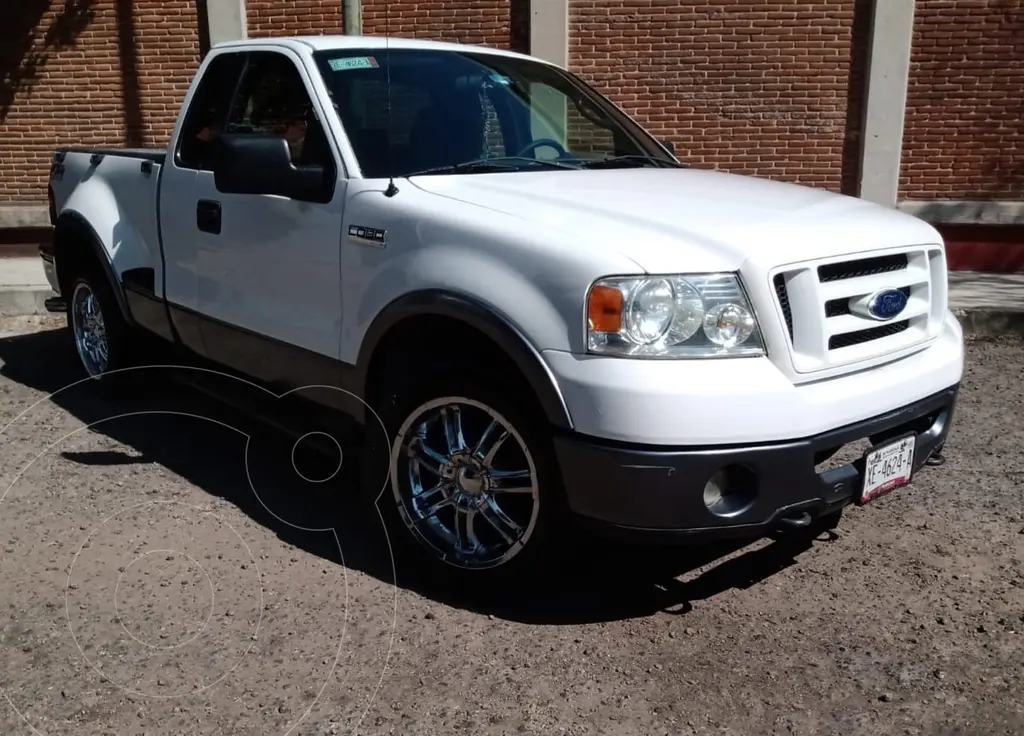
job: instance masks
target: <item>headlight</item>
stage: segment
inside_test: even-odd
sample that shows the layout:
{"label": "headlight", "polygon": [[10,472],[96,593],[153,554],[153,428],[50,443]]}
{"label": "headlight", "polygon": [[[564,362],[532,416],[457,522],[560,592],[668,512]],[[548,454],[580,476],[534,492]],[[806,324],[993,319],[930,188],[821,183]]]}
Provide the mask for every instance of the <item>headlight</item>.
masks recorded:
{"label": "headlight", "polygon": [[764,355],[764,347],[753,311],[735,274],[685,275],[632,277],[613,277],[600,280],[591,287],[587,300],[588,330],[588,352],[626,357],[667,358],[693,358]]}

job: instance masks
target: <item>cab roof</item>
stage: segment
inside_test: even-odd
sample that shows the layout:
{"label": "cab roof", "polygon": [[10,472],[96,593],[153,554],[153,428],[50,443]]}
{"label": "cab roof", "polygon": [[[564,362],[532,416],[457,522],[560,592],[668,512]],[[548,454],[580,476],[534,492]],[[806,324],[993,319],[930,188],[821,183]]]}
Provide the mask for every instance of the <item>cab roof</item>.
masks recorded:
{"label": "cab roof", "polygon": [[541,59],[512,51],[484,46],[410,38],[377,36],[340,35],[282,36],[278,37],[256,38],[218,43],[213,47],[219,50],[229,48],[274,45],[294,48],[299,46],[315,52],[324,51],[342,51],[352,49],[365,49],[382,50],[386,48],[401,49],[483,53],[531,60],[536,62],[547,63]]}

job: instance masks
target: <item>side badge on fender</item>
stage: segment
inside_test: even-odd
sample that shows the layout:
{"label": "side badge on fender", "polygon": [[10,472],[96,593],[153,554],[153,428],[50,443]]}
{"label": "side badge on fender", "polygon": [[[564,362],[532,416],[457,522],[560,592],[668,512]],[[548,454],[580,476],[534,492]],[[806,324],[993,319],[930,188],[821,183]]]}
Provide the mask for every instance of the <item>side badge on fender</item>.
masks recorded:
{"label": "side badge on fender", "polygon": [[350,225],[348,231],[349,240],[356,244],[372,246],[382,248],[386,246],[386,231],[382,229],[369,228],[357,225]]}

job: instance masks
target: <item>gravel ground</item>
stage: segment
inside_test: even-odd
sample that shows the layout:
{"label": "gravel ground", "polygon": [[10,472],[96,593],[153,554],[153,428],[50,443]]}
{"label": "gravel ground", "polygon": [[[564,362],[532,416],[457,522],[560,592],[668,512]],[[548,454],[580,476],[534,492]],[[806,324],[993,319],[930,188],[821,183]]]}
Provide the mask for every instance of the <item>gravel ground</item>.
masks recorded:
{"label": "gravel ground", "polygon": [[173,385],[153,396],[116,404],[79,385],[43,399],[75,379],[74,358],[56,319],[0,320],[0,504],[0,731],[5,734],[373,734],[769,734],[1024,734],[1024,384],[1021,342],[972,342],[959,415],[944,467],[924,471],[913,486],[845,515],[835,533],[804,542],[761,542],[736,550],[640,550],[603,544],[538,591],[501,601],[440,594],[425,581],[395,580],[378,523],[337,498],[348,466],[329,485],[304,482],[291,470],[289,443],[255,433],[248,446],[242,421]]}

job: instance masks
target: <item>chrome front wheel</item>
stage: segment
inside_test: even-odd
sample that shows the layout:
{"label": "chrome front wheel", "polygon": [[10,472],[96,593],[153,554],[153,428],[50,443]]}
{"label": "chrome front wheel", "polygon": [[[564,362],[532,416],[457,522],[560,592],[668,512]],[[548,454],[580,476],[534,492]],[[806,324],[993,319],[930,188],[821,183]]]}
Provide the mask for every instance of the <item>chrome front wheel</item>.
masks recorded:
{"label": "chrome front wheel", "polygon": [[73,336],[79,357],[88,374],[93,377],[101,376],[107,371],[109,363],[109,347],[106,324],[99,299],[89,284],[83,281],[77,284],[73,293],[70,307]]}
{"label": "chrome front wheel", "polygon": [[444,562],[464,570],[480,570],[506,565],[523,551],[536,529],[541,500],[535,458],[522,435],[505,416],[481,401],[458,396],[448,396],[426,402],[410,412],[398,432],[391,449],[391,486],[399,515],[412,536]]}

